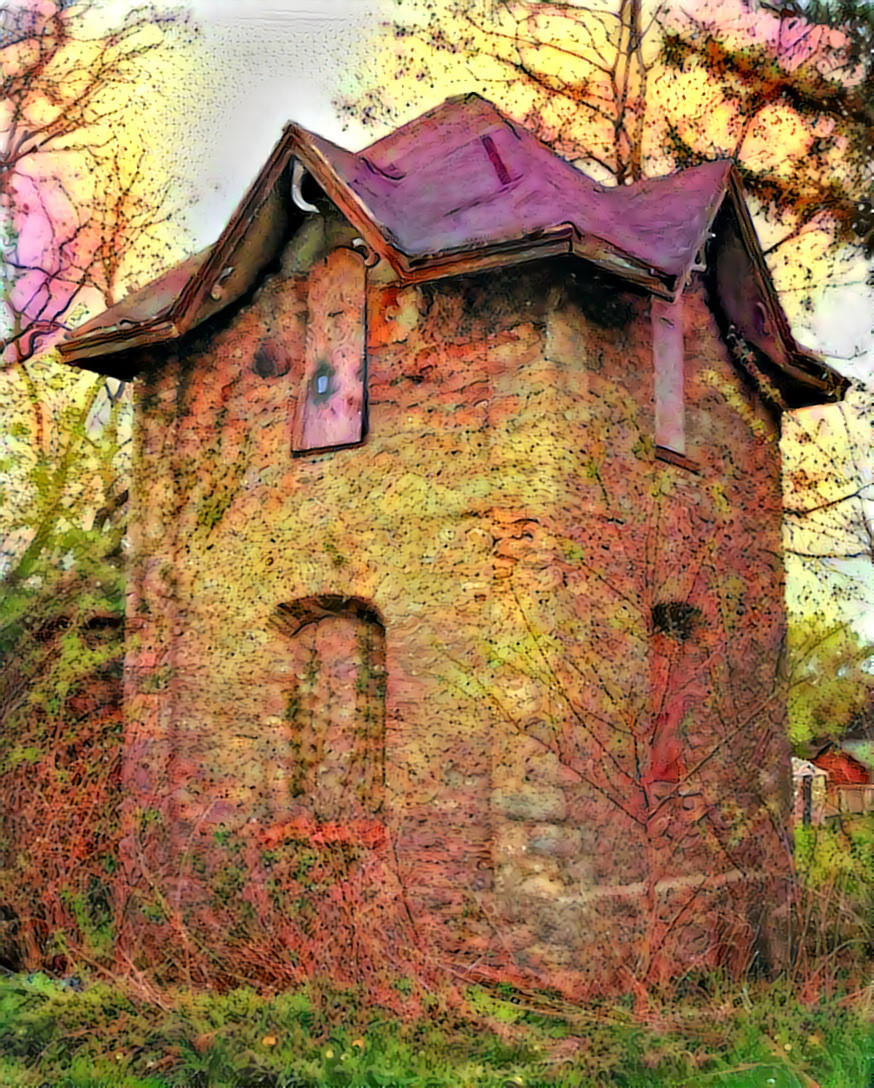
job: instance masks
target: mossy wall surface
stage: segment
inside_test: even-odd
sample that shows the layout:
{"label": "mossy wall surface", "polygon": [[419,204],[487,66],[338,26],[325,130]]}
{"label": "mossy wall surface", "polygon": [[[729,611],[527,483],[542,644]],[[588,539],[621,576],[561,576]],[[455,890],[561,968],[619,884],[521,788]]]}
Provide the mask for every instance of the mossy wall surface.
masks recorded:
{"label": "mossy wall surface", "polygon": [[289,631],[274,623],[280,606],[302,599],[346,597],[369,603],[384,626],[385,786],[377,819],[387,830],[397,875],[416,920],[440,933],[447,954],[546,973],[594,972],[604,984],[747,955],[764,895],[788,863],[779,845],[787,757],[777,672],[784,630],[779,456],[775,423],[731,364],[697,278],[687,287],[685,311],[687,467],[655,458],[649,300],[586,278],[579,265],[562,259],[401,290],[372,277],[368,292],[368,435],[361,446],[293,457],[290,441],[306,339],[307,277],[293,255],[250,301],[161,360],[139,385],[127,676],[129,718],[127,867],[133,884],[143,866],[186,875],[171,891],[180,902],[217,865],[226,835],[255,827],[278,840],[294,809],[289,793],[294,747],[287,706],[295,681]]}

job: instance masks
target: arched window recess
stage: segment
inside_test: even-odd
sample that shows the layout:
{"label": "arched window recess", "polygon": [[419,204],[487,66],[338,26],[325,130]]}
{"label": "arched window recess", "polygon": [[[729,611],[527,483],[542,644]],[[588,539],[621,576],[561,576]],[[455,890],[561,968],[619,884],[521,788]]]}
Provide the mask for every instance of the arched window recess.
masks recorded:
{"label": "arched window recess", "polygon": [[376,607],[361,598],[341,595],[324,595],[295,600],[278,606],[271,623],[288,639],[292,678],[285,714],[289,732],[289,837],[303,839],[314,845],[331,846],[355,853],[360,846],[379,846],[386,838],[381,816],[385,790],[385,628]]}

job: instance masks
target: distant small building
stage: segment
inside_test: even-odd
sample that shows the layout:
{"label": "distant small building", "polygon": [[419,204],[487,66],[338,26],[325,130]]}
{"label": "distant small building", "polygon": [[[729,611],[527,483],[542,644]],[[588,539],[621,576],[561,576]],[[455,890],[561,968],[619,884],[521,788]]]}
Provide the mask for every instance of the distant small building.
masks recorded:
{"label": "distant small building", "polygon": [[828,772],[808,760],[792,757],[793,793],[794,798],[793,815],[793,822],[805,826],[820,825],[827,814],[827,796]]}
{"label": "distant small building", "polygon": [[[778,431],[781,410],[840,399],[847,383],[795,343],[773,289],[733,164],[724,160],[618,189],[595,184],[478,96],[448,102],[356,154],[290,124],[217,243],[79,329],[59,350],[69,363],[136,381],[136,424],[127,633],[126,890],[142,909],[142,932],[162,933],[155,887],[190,920],[229,887],[276,934],[265,912],[278,850],[333,851],[360,872],[389,873],[415,926],[437,933],[443,956],[474,971],[517,970],[544,981],[574,977],[606,989],[703,965],[741,966],[768,942],[779,957],[780,881],[789,868],[778,822],[790,807],[784,703],[776,667],[785,630]],[[243,856],[253,877],[228,884]]]}
{"label": "distant small building", "polygon": [[821,748],[812,758],[812,763],[827,775],[827,789],[828,801],[837,814],[857,815],[874,811],[874,769],[851,751],[841,741],[833,741]]}

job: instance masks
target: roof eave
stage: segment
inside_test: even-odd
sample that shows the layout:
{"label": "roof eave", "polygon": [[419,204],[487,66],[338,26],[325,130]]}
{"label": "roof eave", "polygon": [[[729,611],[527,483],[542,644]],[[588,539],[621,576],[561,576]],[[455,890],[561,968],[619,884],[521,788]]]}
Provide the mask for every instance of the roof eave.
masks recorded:
{"label": "roof eave", "polygon": [[[162,319],[135,325],[129,330],[111,329],[94,333],[85,338],[58,342],[56,349],[62,361],[69,364],[82,365],[158,344],[179,337],[179,330],[172,321]],[[132,377],[135,370],[129,367],[113,367],[111,376]],[[85,366],[85,369],[97,369],[102,373],[110,371],[94,366]]]}
{"label": "roof eave", "polygon": [[293,153],[360,234],[364,243],[377,255],[388,263],[402,283],[410,284],[493,269],[564,253],[571,253],[666,298],[673,296],[677,278],[649,267],[594,235],[580,233],[572,223],[564,223],[520,237],[478,246],[469,245],[430,254],[412,255],[405,252],[388,238],[386,230],[363,200],[338,176],[330,160],[310,142],[306,130],[291,123],[286,129],[293,139]]}
{"label": "roof eave", "polygon": [[[91,362],[142,347],[150,346],[181,337],[197,323],[196,317],[208,295],[216,288],[229,257],[244,239],[257,214],[280,177],[291,156],[292,126],[287,126],[266,163],[240,202],[207,258],[185,284],[160,321],[152,320],[138,323],[129,330],[108,329],[60,343],[57,350],[66,363],[82,365],[86,360]],[[233,303],[240,296],[229,293],[222,299],[222,309]],[[269,254],[261,264],[269,262]]]}
{"label": "roof eave", "polygon": [[793,376],[797,375],[799,381],[808,388],[823,391],[828,402],[837,402],[842,400],[852,385],[851,381],[827,364],[820,355],[796,343],[793,358],[796,365],[793,369]]}
{"label": "roof eave", "polygon": [[[293,126],[288,125],[273,148],[267,161],[235,210],[204,264],[185,286],[170,311],[170,316],[180,335],[189,330],[194,316],[210,291],[215,287],[230,256],[245,237],[259,210],[280,178],[292,154]],[[227,306],[237,299],[229,296],[223,300]]]}
{"label": "roof eave", "polygon": [[385,229],[377,224],[375,217],[368,207],[338,175],[330,161],[309,139],[309,132],[291,122],[284,131],[284,137],[289,140],[290,151],[313,176],[329,198],[361,235],[363,241],[375,254],[384,259],[400,274],[406,263],[404,256],[385,236]]}
{"label": "roof eave", "polygon": [[790,384],[799,386],[812,396],[799,398],[809,404],[841,401],[852,383],[830,367],[815,353],[798,345],[794,338],[767,265],[743,193],[743,183],[736,165],[732,163],[727,176],[727,195],[737,219],[743,242],[759,274],[768,304],[787,355],[794,361],[789,364],[775,364]]}
{"label": "roof eave", "polygon": [[[162,319],[141,323],[128,330],[111,329],[59,344],[59,353],[66,362],[82,364],[177,338],[194,326],[208,296],[215,291],[227,263],[238,248],[293,157],[299,160],[358,232],[367,248],[389,265],[400,283],[413,284],[509,266],[569,252],[659,297],[672,300],[685,281],[686,274],[674,275],[646,265],[593,234],[581,234],[570,222],[514,239],[423,255],[409,255],[392,241],[390,234],[317,146],[308,131],[290,122],[205,261],[184,286]],[[791,400],[810,403],[841,399],[850,383],[811,353],[799,347],[792,336],[769,273],[743,196],[742,181],[733,163],[726,172],[725,192],[732,203],[744,243],[754,264],[787,356],[794,362],[778,366],[788,385],[802,388]],[[702,245],[725,198],[719,199],[702,235]],[[238,295],[230,291],[221,301],[221,309],[235,302]],[[268,253],[259,263],[262,268],[272,255]]]}

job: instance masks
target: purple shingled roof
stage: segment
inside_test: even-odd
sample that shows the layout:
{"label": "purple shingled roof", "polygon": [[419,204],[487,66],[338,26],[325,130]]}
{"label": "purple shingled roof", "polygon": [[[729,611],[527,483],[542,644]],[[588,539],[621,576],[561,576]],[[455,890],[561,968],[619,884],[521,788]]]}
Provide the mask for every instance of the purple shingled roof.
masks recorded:
{"label": "purple shingled roof", "polygon": [[554,154],[523,128],[509,121],[487,102],[473,95],[447,102],[355,155],[309,133],[306,139],[332,167],[338,179],[353,192],[375,222],[381,225],[388,240],[412,261],[525,238],[571,224],[579,237],[597,239],[658,273],[673,277],[684,274],[692,263],[726,189],[731,162],[712,162],[677,174],[618,188],[603,187]]}
{"label": "purple shingled roof", "polygon": [[287,242],[302,214],[291,202],[291,160],[303,164],[376,255],[392,267],[399,283],[423,282],[556,255],[573,254],[665,299],[681,289],[725,201],[750,257],[757,291],[776,331],[771,358],[797,390],[797,404],[840,396],[848,383],[795,343],[775,292],[744,201],[740,179],[730,160],[705,163],[692,169],[622,187],[605,187],[590,179],[476,94],[449,100],[355,154],[293,124],[288,127],[215,245],[93,319],[57,345],[63,359],[120,376],[134,374],[141,361],[131,350],[178,338],[244,294]]}

